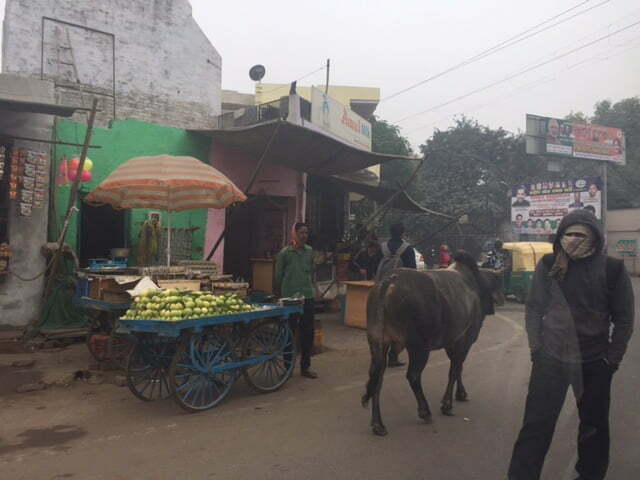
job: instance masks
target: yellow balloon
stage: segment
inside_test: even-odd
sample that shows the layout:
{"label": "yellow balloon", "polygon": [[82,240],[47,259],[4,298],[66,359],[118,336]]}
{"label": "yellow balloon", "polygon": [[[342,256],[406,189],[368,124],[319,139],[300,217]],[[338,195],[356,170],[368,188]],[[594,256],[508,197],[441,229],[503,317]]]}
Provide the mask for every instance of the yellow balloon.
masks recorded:
{"label": "yellow balloon", "polygon": [[92,161],[88,158],[86,158],[84,163],[83,170],[86,171],[91,171],[94,165]]}

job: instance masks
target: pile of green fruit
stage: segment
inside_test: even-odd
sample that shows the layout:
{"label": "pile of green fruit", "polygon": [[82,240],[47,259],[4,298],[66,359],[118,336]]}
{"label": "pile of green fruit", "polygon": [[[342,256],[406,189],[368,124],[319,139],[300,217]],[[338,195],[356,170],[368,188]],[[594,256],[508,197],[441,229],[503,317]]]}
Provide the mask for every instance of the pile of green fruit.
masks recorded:
{"label": "pile of green fruit", "polygon": [[180,291],[172,289],[161,291],[148,290],[135,297],[131,307],[121,319],[126,320],[142,320],[177,321],[248,312],[258,310],[255,306],[249,304],[234,294],[216,295],[200,291]]}

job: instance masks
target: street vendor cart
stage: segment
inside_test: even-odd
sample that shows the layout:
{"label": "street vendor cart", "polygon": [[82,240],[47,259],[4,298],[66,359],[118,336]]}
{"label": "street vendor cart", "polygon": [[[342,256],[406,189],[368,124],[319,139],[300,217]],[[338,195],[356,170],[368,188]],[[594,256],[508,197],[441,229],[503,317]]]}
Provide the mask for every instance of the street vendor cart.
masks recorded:
{"label": "street vendor cart", "polygon": [[126,373],[128,387],[135,396],[145,401],[159,400],[171,397],[183,408],[191,413],[214,408],[228,395],[234,382],[241,376],[256,391],[265,393],[279,390],[291,376],[295,361],[295,341],[287,320],[291,315],[303,312],[300,306],[258,305],[254,311],[171,322],[154,320],[120,320],[119,333],[128,335],[133,339],[134,345],[127,364]]}

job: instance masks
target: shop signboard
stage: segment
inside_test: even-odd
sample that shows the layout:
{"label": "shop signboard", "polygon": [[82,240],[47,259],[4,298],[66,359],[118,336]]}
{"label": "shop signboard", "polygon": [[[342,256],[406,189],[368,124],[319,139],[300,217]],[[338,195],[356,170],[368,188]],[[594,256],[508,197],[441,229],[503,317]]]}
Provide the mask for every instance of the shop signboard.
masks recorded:
{"label": "shop signboard", "polygon": [[627,257],[637,257],[637,251],[638,247],[637,243],[637,239],[621,239],[616,242],[615,246],[615,250],[620,256]]}
{"label": "shop signboard", "polygon": [[602,215],[602,179],[598,177],[583,177],[583,178],[522,184],[512,188],[511,195],[511,220],[514,233],[525,234],[550,234],[555,233],[562,218],[572,210],[581,209],[591,210],[599,220]]}
{"label": "shop signboard", "polygon": [[322,129],[331,136],[336,137],[352,145],[371,152],[371,136],[372,132],[371,123],[351,110],[348,106],[343,105],[320,90],[314,87],[311,93],[311,122]]}
{"label": "shop signboard", "polygon": [[546,154],[573,158],[606,161],[618,164],[626,164],[625,136],[623,130],[616,128],[532,115],[527,115],[527,153]]}

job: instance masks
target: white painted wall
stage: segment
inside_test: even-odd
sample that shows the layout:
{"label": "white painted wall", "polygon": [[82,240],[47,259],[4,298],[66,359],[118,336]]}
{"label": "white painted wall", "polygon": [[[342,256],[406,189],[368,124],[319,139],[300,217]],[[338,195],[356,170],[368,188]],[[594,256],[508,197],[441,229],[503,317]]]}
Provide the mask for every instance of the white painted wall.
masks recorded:
{"label": "white painted wall", "polygon": [[[92,97],[97,94],[101,100],[100,124],[113,119],[113,95],[115,73],[116,119],[131,118],[184,128],[212,127],[214,116],[221,114],[221,57],[192,17],[191,3],[185,0],[7,0],[4,22],[2,72],[41,77],[56,81],[59,102],[90,106]],[[62,24],[59,20],[91,28],[98,31]]]}

